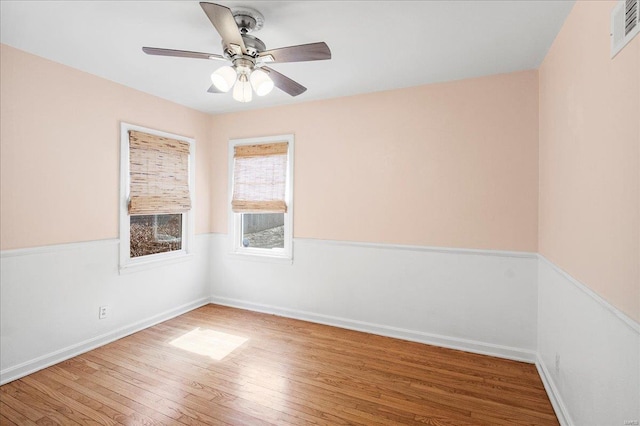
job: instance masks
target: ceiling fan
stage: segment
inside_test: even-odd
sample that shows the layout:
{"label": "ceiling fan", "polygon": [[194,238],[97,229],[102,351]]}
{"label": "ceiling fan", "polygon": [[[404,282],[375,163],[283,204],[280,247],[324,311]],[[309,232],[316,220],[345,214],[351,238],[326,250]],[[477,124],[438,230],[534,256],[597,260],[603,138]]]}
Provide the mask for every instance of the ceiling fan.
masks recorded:
{"label": "ceiling fan", "polygon": [[248,32],[260,30],[264,23],[264,17],[255,9],[244,7],[235,7],[231,9],[216,3],[200,2],[201,7],[222,38],[223,55],[218,54],[148,47],[141,48],[146,54],[154,55],[230,61],[233,65],[220,67],[211,76],[212,84],[208,91],[210,93],[225,93],[233,88],[233,99],[242,102],[251,102],[253,90],[259,97],[268,94],[275,86],[292,96],[299,95],[307,90],[304,86],[264,65],[268,63],[299,62],[331,59],[331,52],[326,43],[320,42],[268,50],[262,41]]}

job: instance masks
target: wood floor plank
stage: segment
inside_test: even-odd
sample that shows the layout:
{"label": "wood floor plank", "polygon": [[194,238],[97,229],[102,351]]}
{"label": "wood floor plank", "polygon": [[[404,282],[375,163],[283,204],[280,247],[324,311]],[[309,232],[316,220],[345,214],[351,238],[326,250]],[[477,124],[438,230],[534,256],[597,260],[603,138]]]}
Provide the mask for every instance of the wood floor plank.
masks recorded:
{"label": "wood floor plank", "polygon": [[80,402],[62,393],[57,389],[59,386],[53,382],[46,379],[36,373],[36,374],[22,378],[21,381],[47,396],[49,401],[56,401],[59,405],[68,409],[77,414],[77,418],[81,420],[80,424],[96,424],[108,426],[116,426],[118,422],[92,407],[87,406]]}
{"label": "wood floor plank", "polygon": [[89,390],[90,389],[84,388],[80,391],[74,388],[70,381],[64,377],[58,376],[51,371],[43,370],[31,375],[32,378],[55,390],[66,398],[85,406],[90,412],[94,412],[100,416],[97,420],[102,424],[109,424],[113,425],[125,423],[132,423],[126,414],[113,407],[111,402]]}
{"label": "wood floor plank", "polygon": [[[53,399],[24,383],[24,378],[23,378],[2,386],[2,392],[28,405],[43,414],[42,416],[36,423],[43,423],[46,416],[47,421],[62,425],[69,424],[82,424],[82,419],[78,419],[74,412],[70,409],[60,404]],[[4,394],[2,397],[4,401]]]}
{"label": "wood floor plank", "polygon": [[18,425],[27,425],[29,426],[36,425],[35,421],[34,421],[29,418],[24,414],[17,411],[10,406],[4,403],[4,401],[0,401],[0,425],[9,425],[13,424]]}
{"label": "wood floor plank", "polygon": [[36,422],[42,418],[43,414],[37,410],[21,401],[15,398],[7,392],[0,392],[0,401],[2,405],[8,408],[13,410],[31,421]]}
{"label": "wood floor plank", "polygon": [[[207,425],[398,425],[559,425],[542,383],[533,365],[274,316],[214,305],[208,305],[0,387],[0,421],[8,424]],[[222,358],[222,350],[228,347],[231,351]]]}
{"label": "wood floor plank", "polygon": [[5,425],[9,426],[18,425],[18,423],[16,423],[12,420],[7,417],[1,413],[0,414],[0,425]]}
{"label": "wood floor plank", "polygon": [[[156,407],[156,401],[149,402],[146,397],[137,398],[134,391],[133,396],[127,397],[124,392],[115,386],[108,380],[104,381],[101,377],[92,377],[80,377],[77,381],[79,385],[103,396],[118,405],[122,409],[130,411],[128,417],[146,425],[163,425],[186,424],[170,416],[173,412],[168,413],[164,410],[164,406]],[[67,367],[73,369],[76,367]]]}

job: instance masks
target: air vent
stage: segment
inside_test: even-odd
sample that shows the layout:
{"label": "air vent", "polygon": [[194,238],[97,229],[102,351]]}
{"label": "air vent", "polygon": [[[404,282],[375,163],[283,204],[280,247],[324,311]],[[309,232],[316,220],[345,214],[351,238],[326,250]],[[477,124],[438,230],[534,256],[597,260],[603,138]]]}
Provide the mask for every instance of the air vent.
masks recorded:
{"label": "air vent", "polygon": [[611,13],[611,57],[613,58],[640,30],[640,4],[640,0],[620,0]]}

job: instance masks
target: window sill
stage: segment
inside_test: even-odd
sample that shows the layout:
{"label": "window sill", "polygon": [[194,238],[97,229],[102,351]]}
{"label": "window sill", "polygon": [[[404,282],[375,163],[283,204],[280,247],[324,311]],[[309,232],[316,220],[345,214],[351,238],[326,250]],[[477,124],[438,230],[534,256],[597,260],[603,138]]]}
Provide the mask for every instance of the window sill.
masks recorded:
{"label": "window sill", "polygon": [[119,274],[126,274],[133,273],[156,268],[182,262],[194,260],[194,255],[190,253],[181,252],[183,253],[178,253],[153,259],[148,259],[132,262],[119,266]]}
{"label": "window sill", "polygon": [[281,264],[285,264],[293,265],[293,258],[285,255],[277,255],[265,254],[246,252],[231,252],[227,254],[233,259],[252,261],[256,262],[260,262]]}

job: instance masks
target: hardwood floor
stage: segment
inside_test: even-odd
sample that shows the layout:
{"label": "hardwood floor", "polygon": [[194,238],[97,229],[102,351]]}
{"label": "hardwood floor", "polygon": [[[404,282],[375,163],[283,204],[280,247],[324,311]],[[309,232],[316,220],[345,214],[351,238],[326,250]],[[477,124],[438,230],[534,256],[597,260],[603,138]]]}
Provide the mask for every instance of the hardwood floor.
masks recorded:
{"label": "hardwood floor", "polygon": [[534,365],[473,354],[215,305],[208,305],[0,387],[0,425],[72,424],[229,424],[233,425],[292,424],[346,424],[513,425],[558,425],[557,421]]}

